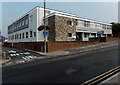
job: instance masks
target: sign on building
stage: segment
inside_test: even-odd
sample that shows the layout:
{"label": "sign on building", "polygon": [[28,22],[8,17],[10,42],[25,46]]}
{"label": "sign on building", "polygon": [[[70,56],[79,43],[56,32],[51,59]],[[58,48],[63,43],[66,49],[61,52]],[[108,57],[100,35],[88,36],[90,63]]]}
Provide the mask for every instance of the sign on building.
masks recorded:
{"label": "sign on building", "polygon": [[43,31],[44,36],[45,35],[48,35],[48,31]]}
{"label": "sign on building", "polygon": [[103,34],[105,32],[103,31],[98,31],[97,34]]}

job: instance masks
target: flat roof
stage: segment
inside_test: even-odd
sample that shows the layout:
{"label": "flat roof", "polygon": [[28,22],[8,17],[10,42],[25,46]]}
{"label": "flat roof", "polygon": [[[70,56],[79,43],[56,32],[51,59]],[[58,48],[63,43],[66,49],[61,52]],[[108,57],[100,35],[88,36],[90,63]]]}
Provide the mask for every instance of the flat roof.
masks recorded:
{"label": "flat roof", "polygon": [[65,14],[57,13],[51,13],[49,16],[48,14],[46,18],[56,15],[61,16],[72,18],[77,19],[89,21],[102,24],[113,25],[108,23],[97,21],[88,19],[79,17],[77,16],[70,16]]}

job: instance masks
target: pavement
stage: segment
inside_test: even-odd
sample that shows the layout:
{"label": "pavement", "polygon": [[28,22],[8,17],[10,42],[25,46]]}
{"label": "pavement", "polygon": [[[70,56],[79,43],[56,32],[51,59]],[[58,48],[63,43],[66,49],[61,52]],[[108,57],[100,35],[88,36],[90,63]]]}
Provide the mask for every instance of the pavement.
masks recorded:
{"label": "pavement", "polygon": [[2,56],[6,57],[7,56],[5,52],[4,53],[3,55],[2,51],[3,53],[2,48],[0,45],[0,65],[1,65],[10,61],[11,59],[12,58],[8,57],[5,59],[2,58]]}
{"label": "pavement", "polygon": [[70,83],[81,84],[86,81],[108,71],[109,70],[114,68],[118,66],[119,64],[120,59],[118,55],[120,55],[120,52],[118,52],[118,46],[116,45],[114,46],[110,46],[110,47],[93,50],[79,53],[77,53],[73,55],[68,55],[55,58],[47,59],[41,61],[41,60],[32,61],[27,63],[17,64],[13,66],[7,66],[2,68],[3,73],[2,77],[3,81],[3,85],[5,83],[14,83],[16,84],[21,83],[25,84],[23,83],[57,83]]}
{"label": "pavement", "polygon": [[109,84],[116,84],[114,83],[118,84],[116,83],[120,84],[120,72],[117,73],[109,78],[101,82],[100,85]]}

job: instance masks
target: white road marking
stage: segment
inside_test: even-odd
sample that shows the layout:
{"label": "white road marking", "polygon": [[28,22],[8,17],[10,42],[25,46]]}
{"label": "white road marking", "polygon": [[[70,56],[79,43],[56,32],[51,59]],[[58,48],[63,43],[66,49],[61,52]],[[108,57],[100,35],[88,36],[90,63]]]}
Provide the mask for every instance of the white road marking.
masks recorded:
{"label": "white road marking", "polygon": [[8,51],[8,53],[15,53],[17,52],[13,50],[9,50],[11,51]]}
{"label": "white road marking", "polygon": [[25,53],[18,53],[22,55]]}
{"label": "white road marking", "polygon": [[10,56],[13,56],[13,54],[10,54]]}
{"label": "white road marking", "polygon": [[31,54],[29,52],[25,52],[24,54]]}
{"label": "white road marking", "polygon": [[15,54],[18,56],[19,54],[20,53]]}
{"label": "white road marking", "polygon": [[26,57],[21,57],[25,60],[27,60]]}

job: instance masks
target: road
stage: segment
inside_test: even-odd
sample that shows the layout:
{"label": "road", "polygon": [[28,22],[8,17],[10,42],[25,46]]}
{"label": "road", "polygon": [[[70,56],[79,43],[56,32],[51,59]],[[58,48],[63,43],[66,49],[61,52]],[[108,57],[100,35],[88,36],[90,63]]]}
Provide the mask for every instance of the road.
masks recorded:
{"label": "road", "polygon": [[28,62],[29,63],[18,64],[14,66],[8,66],[3,68],[3,74],[2,79],[3,77],[3,83],[78,83],[80,84],[96,76],[100,75],[100,74],[105,72],[118,66],[119,63],[117,62],[120,62],[120,56],[118,56],[120,53],[118,55],[118,46],[114,46],[106,48],[105,48],[94,50],[95,51],[85,52],[81,53],[67,56],[62,56],[58,58],[43,60],[39,60]]}

